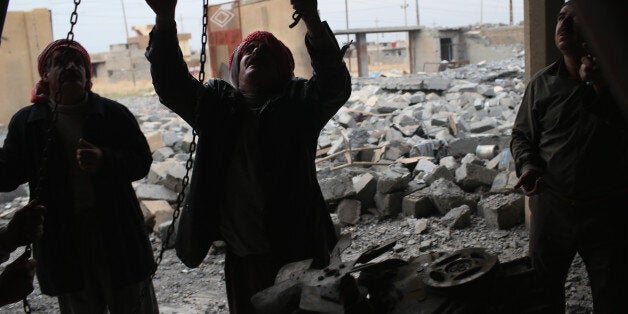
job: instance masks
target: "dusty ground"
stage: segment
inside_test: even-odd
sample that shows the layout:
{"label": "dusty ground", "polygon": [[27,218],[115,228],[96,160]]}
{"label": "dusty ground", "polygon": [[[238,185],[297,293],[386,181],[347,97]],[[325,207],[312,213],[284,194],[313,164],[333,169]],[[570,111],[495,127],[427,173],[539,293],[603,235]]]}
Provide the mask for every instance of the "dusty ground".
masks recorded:
{"label": "dusty ground", "polygon": [[[428,250],[441,251],[449,251],[466,247],[484,247],[491,253],[498,255],[500,261],[504,262],[523,256],[527,250],[527,231],[523,225],[507,231],[489,230],[484,223],[483,219],[475,217],[470,228],[451,232],[439,224],[438,218],[429,218],[428,228],[424,234],[415,234],[407,220],[401,218],[379,222],[366,214],[357,225],[342,228],[342,232],[352,234],[353,244],[343,255],[343,259],[354,258],[368,246],[401,234],[406,236],[397,244],[396,254],[404,258],[418,254],[421,243],[432,242]],[[173,251],[169,250],[165,253],[163,261],[153,280],[161,313],[227,313],[224,279],[224,253],[210,253],[198,269],[189,269],[179,262]],[[568,313],[591,313],[591,299],[583,264],[580,259],[576,259],[568,279]],[[42,295],[37,288],[29,298],[34,313],[58,313],[56,299]],[[21,313],[21,303],[3,307],[1,313]],[[159,247],[159,240],[152,237],[155,250]]]}

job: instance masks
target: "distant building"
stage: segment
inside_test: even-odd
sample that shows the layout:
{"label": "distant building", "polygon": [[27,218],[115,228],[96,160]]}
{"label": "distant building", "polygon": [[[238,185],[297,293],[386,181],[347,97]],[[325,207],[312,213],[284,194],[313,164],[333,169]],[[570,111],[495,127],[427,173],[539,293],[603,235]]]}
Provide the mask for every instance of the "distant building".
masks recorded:
{"label": "distant building", "polygon": [[[99,78],[106,78],[108,82],[112,82],[142,80],[150,80],[150,65],[143,54],[148,46],[149,38],[149,34],[154,25],[141,25],[131,27],[138,35],[127,39],[127,43],[116,44],[110,45],[110,50],[107,52],[97,53],[91,55],[93,71],[93,76]],[[183,53],[184,59],[187,62],[189,67],[195,66],[189,43],[191,36],[188,32],[182,34],[178,34],[179,44]]]}

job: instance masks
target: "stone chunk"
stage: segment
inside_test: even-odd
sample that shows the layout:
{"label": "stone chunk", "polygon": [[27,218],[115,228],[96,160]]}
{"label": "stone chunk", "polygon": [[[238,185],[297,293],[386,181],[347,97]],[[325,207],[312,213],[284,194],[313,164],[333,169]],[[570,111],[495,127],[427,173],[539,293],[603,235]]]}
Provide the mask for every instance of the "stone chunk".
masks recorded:
{"label": "stone chunk", "polygon": [[478,209],[480,213],[485,219],[488,226],[500,229],[507,229],[522,223],[524,222],[524,196],[516,193],[510,194],[496,194],[483,198],[478,204]]}
{"label": "stone chunk", "polygon": [[144,133],[149,146],[151,153],[156,151],[156,150],[165,146],[161,133],[159,131],[155,131],[155,132]]}
{"label": "stone chunk", "polygon": [[420,173],[423,173],[423,176],[433,173],[437,167],[436,165],[429,160],[425,159],[420,159],[417,163],[413,172],[414,176]]}
{"label": "stone chunk", "polygon": [[394,216],[398,214],[401,210],[402,196],[402,192],[396,192],[385,194],[377,192],[374,198],[376,206],[380,214],[384,217]]}
{"label": "stone chunk", "polygon": [[[161,240],[161,241],[165,242],[169,228],[172,223],[172,220],[169,220],[158,225],[158,233]],[[179,220],[178,218],[176,222],[175,222],[173,231],[170,237],[166,246],[167,249],[170,249],[174,247],[176,239],[176,237],[179,225]]]}
{"label": "stone chunk", "polygon": [[467,205],[463,205],[458,207],[451,209],[445,216],[441,218],[441,222],[443,222],[451,228],[454,229],[462,229],[470,226],[471,222],[471,216],[472,212],[471,208]]}
{"label": "stone chunk", "polygon": [[409,170],[402,166],[398,165],[394,165],[387,168],[380,176],[377,183],[377,192],[383,194],[403,190],[412,179],[412,177]]}
{"label": "stone chunk", "polygon": [[440,165],[435,168],[434,169],[431,173],[427,173],[423,178],[424,181],[429,185],[433,183],[435,181],[442,178],[447,180],[452,181],[454,180],[454,176],[450,170],[445,166],[444,165]]}
{"label": "stone chunk", "polygon": [[361,213],[361,203],[359,200],[347,199],[343,199],[339,204],[337,208],[337,214],[339,221],[342,225],[354,225],[359,221]]}
{"label": "stone chunk", "polygon": [[136,189],[136,194],[139,200],[164,200],[170,202],[174,202],[177,198],[177,194],[171,190],[161,185],[151,184],[139,184]]}
{"label": "stone chunk", "polygon": [[482,186],[486,186],[490,187],[492,184],[494,179],[498,172],[478,165],[472,164],[467,163],[462,165],[455,172],[456,180],[464,189],[468,190],[472,190],[478,187]]}
{"label": "stone chunk", "polygon": [[453,182],[443,179],[438,179],[429,186],[429,194],[433,204],[440,213],[444,215],[451,209],[463,205],[467,205],[471,208],[476,209],[476,202],[473,196],[466,193]]}
{"label": "stone chunk", "polygon": [[352,178],[353,186],[356,193],[355,199],[359,200],[365,208],[374,206],[374,199],[373,199],[377,189],[377,180],[371,173],[365,173],[358,176]]}
{"label": "stone chunk", "polygon": [[436,209],[430,198],[429,193],[429,189],[424,189],[412,193],[403,197],[402,202],[402,215],[405,217],[412,217],[419,218],[428,217],[432,215],[436,212]]}
{"label": "stone chunk", "polygon": [[515,171],[510,172],[500,172],[495,178],[491,187],[491,192],[511,192],[518,181]]}
{"label": "stone chunk", "polygon": [[167,221],[171,220],[174,211],[172,207],[171,207],[169,203],[163,200],[142,200],[140,203],[141,208],[147,211],[155,217],[155,224],[154,231],[158,231],[158,226]]}
{"label": "stone chunk", "polygon": [[154,163],[155,162],[161,162],[173,156],[174,152],[172,148],[167,146],[164,146],[154,151],[152,155]]}
{"label": "stone chunk", "polygon": [[453,156],[447,156],[442,158],[441,158],[439,162],[439,165],[442,165],[446,167],[450,170],[453,171],[458,167],[459,167],[459,163],[457,162]]}
{"label": "stone chunk", "polygon": [[342,172],[337,175],[319,180],[320,187],[325,201],[330,202],[338,201],[345,198],[353,196],[357,193],[354,189],[352,178],[349,174]]}

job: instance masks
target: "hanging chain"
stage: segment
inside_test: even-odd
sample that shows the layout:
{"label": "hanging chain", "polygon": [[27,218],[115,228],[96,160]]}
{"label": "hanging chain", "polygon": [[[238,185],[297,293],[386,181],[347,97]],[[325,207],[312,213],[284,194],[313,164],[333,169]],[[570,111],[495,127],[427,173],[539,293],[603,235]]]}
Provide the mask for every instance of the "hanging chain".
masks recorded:
{"label": "hanging chain", "polygon": [[[177,196],[176,205],[174,209],[172,219],[166,233],[165,239],[162,240],[160,251],[155,260],[153,269],[150,278],[153,279],[159,266],[162,262],[163,256],[169,245],[170,240],[175,229],[175,225],[181,211],[181,208],[184,202],[186,194],[186,189],[189,184],[190,178],[190,171],[192,170],[194,162],[194,154],[196,150],[198,133],[193,124],[192,129],[192,140],[189,146],[189,154],[185,166],[186,172],[182,180],[180,190]],[[207,40],[208,10],[209,5],[208,0],[203,0],[203,10],[201,42],[202,44],[200,56],[200,68],[198,80],[203,84],[205,77],[206,48]],[[132,312],[136,314],[140,312],[142,302],[146,295],[148,289],[147,285],[143,285],[138,302]],[[197,108],[199,108],[201,97],[197,97]]]}
{"label": "hanging chain", "polygon": [[[184,201],[187,187],[190,179],[189,175],[194,163],[194,153],[196,149],[196,141],[198,134],[193,125],[192,132],[192,141],[189,147],[189,155],[185,165],[186,171],[185,175],[182,180],[181,188],[177,197],[176,207],[174,209],[172,221],[167,230],[165,239],[163,239],[160,252],[155,262],[155,270],[152,275],[154,276],[156,269],[162,261],[163,255],[169,244],[170,240],[175,228],[175,223],[180,214],[180,211]],[[199,80],[201,84],[204,82],[205,74],[204,66],[206,61],[207,27],[208,21],[208,0],[203,0],[203,18],[202,20],[203,24],[201,38],[202,46],[200,56],[200,63]],[[201,97],[197,97],[197,109],[200,98]]]}
{"label": "hanging chain", "polygon": [[[59,86],[54,96],[54,105],[51,113],[51,117],[45,135],[45,141],[42,153],[40,168],[38,172],[37,184],[34,193],[35,195],[33,199],[38,202],[41,202],[44,187],[47,183],[46,178],[48,167],[49,155],[53,140],[55,127],[58,117],[58,113],[57,108],[62,99],[61,87],[66,79],[62,73],[59,78],[58,86]],[[77,9],[82,0],[74,0],[74,9],[70,17],[70,29],[66,37],[68,44],[74,40],[74,34],[73,30],[78,20],[78,16]],[[26,296],[23,299],[23,308],[24,312],[30,314],[31,310],[30,304]],[[25,247],[24,255],[31,257],[32,255],[32,245],[30,244]]]}
{"label": "hanging chain", "polygon": [[78,14],[77,12],[78,6],[81,2],[81,0],[74,0],[74,10],[71,14],[70,18],[70,22],[71,26],[66,38],[69,42],[74,40],[74,34],[73,30],[75,25],[76,25],[78,18]]}

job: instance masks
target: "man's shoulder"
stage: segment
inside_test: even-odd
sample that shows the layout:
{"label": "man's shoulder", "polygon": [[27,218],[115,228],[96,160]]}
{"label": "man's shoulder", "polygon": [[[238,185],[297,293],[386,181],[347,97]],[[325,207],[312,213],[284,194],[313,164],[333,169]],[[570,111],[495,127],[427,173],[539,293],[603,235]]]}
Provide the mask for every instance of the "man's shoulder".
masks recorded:
{"label": "man's shoulder", "polygon": [[45,111],[47,104],[41,103],[33,103],[22,108],[17,111],[11,118],[12,124],[19,123],[25,123],[29,120],[33,119],[35,117],[40,116],[43,118],[45,115]]}
{"label": "man's shoulder", "polygon": [[550,77],[554,77],[558,75],[558,68],[560,60],[558,60],[538,71],[531,77],[530,82],[530,83],[534,83],[547,80]]}

